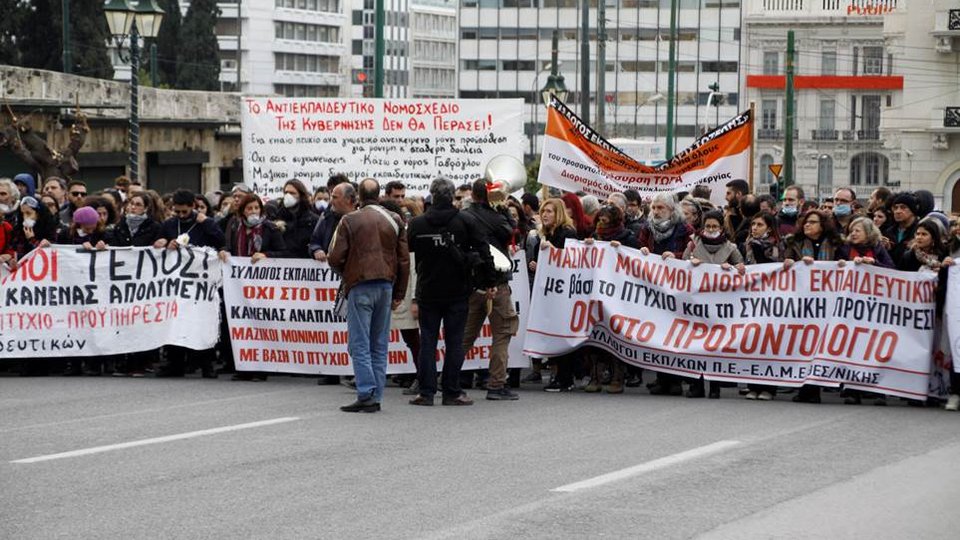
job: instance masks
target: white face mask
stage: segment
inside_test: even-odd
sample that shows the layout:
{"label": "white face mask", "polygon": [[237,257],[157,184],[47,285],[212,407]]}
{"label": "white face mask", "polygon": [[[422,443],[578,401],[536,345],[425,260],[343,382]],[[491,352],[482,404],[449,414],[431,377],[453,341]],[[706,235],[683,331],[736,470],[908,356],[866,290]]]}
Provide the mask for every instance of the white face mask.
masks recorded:
{"label": "white face mask", "polygon": [[714,239],[719,238],[720,234],[721,236],[721,231],[704,231],[703,234],[704,237],[710,239]]}
{"label": "white face mask", "polygon": [[77,228],[76,231],[77,235],[82,238],[87,237],[88,235],[88,233],[81,228]]}
{"label": "white face mask", "polygon": [[23,227],[26,228],[33,228],[36,224],[36,220],[32,219],[24,218],[22,222]]}
{"label": "white face mask", "polygon": [[259,214],[251,214],[245,218],[246,224],[249,226],[253,227],[261,223],[261,218]]}
{"label": "white face mask", "polygon": [[325,200],[317,200],[314,204],[315,207],[318,211],[323,212],[328,206],[328,202]]}
{"label": "white face mask", "polygon": [[12,209],[10,205],[4,204],[0,204],[0,214],[5,214],[10,213]]}
{"label": "white face mask", "polygon": [[285,193],[283,197],[283,203],[286,208],[291,208],[297,205],[299,201],[298,197],[289,193]]}

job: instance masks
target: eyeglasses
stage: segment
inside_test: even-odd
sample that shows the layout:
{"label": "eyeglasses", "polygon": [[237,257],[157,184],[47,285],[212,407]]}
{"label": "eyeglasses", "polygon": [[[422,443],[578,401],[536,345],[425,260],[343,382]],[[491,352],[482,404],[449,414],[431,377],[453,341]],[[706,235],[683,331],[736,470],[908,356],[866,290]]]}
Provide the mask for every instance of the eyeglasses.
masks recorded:
{"label": "eyeglasses", "polygon": [[464,198],[461,196],[455,196],[455,200],[458,201],[460,201]]}
{"label": "eyeglasses", "polygon": [[75,197],[86,196],[87,193],[85,192],[77,191],[74,191],[70,192],[70,195]]}

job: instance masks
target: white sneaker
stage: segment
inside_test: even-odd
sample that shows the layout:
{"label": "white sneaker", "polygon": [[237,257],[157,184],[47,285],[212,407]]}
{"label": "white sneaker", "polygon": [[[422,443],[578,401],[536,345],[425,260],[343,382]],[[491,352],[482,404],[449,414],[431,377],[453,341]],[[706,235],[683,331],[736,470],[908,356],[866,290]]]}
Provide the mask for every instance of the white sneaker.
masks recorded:
{"label": "white sneaker", "polygon": [[956,394],[951,394],[945,406],[945,410],[951,411],[955,411],[960,410],[960,395]]}
{"label": "white sneaker", "polygon": [[753,391],[749,391],[744,397],[749,400],[757,400],[758,396],[757,392]]}
{"label": "white sneaker", "polygon": [[758,400],[765,401],[769,401],[773,400],[773,395],[769,392],[765,391],[761,391],[757,397]]}

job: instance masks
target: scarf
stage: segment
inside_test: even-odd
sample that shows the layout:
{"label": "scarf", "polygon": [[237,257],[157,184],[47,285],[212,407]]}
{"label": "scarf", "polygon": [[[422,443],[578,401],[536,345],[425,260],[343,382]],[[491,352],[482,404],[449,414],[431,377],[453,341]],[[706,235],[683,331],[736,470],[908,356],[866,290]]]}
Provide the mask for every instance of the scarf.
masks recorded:
{"label": "scarf", "polygon": [[674,232],[675,228],[680,221],[674,216],[667,220],[660,222],[652,218],[649,222],[656,243],[662,242],[670,238]]}
{"label": "scarf", "polygon": [[596,235],[599,240],[608,241],[615,240],[620,237],[626,229],[622,223],[615,226],[603,226],[598,222],[596,230]]}
{"label": "scarf", "polygon": [[869,246],[863,245],[851,245],[850,250],[850,257],[853,258],[862,257],[876,258],[875,255],[874,248]]}
{"label": "scarf", "polygon": [[921,264],[921,265],[936,269],[940,267],[940,257],[936,253],[924,251],[918,248],[913,248],[914,255]]}
{"label": "scarf", "polygon": [[748,243],[749,249],[746,250],[746,259],[749,264],[758,264],[756,255],[759,251],[766,260],[763,262],[774,262],[779,261],[779,246],[770,240],[769,232],[758,238],[751,238]]}
{"label": "scarf", "polygon": [[249,257],[261,250],[263,241],[262,237],[263,227],[263,222],[254,227],[249,227],[244,224],[240,225],[238,233],[237,246],[237,251],[236,255],[242,257]]}

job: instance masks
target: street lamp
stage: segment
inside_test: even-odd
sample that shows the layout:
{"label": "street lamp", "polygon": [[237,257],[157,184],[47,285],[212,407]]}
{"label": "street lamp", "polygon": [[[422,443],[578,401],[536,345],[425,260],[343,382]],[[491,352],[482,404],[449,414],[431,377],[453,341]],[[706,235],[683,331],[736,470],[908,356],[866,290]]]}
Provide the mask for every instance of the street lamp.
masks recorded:
{"label": "street lamp", "polygon": [[[159,8],[154,0],[137,0],[135,8],[130,6],[127,0],[108,0],[104,6],[104,11],[110,32],[115,41],[120,60],[130,64],[130,116],[128,136],[130,149],[129,162],[129,177],[132,182],[137,182],[139,178],[139,78],[140,50],[139,41],[140,37],[151,39],[157,36],[164,14],[163,10]],[[123,42],[129,39],[129,55],[123,55]]]}
{"label": "street lamp", "polygon": [[[550,74],[544,86],[540,91],[541,98],[545,106],[549,108],[551,95],[555,95],[559,100],[565,102],[569,92],[564,83],[564,77],[559,72],[558,47],[559,35],[559,31],[554,30],[552,36],[552,40],[551,63],[549,64]],[[531,131],[531,154],[535,153],[535,140],[538,115],[536,109],[534,109],[533,120],[533,128]],[[537,79],[541,73],[537,73],[533,82],[533,86],[535,87]],[[532,107],[536,100],[532,100],[531,107]]]}

